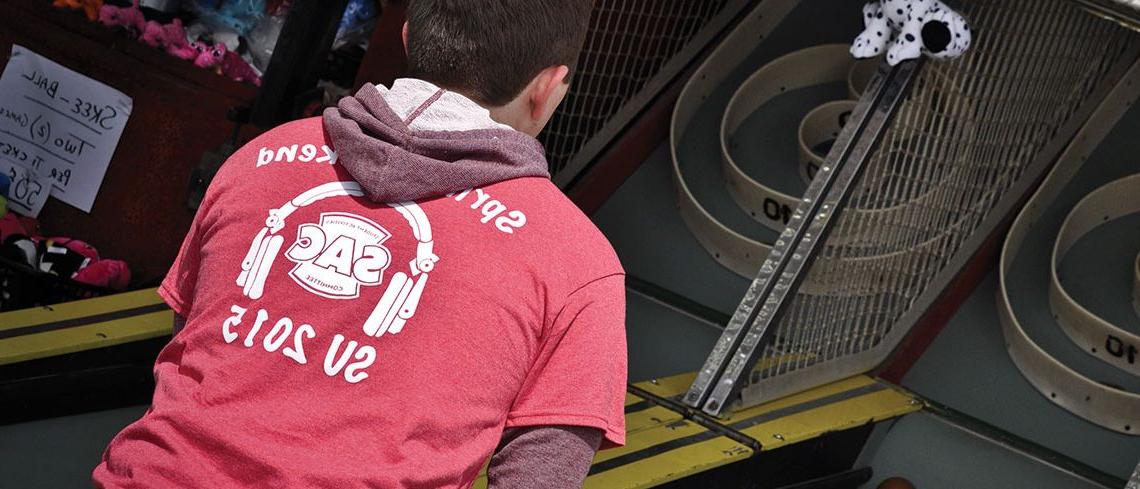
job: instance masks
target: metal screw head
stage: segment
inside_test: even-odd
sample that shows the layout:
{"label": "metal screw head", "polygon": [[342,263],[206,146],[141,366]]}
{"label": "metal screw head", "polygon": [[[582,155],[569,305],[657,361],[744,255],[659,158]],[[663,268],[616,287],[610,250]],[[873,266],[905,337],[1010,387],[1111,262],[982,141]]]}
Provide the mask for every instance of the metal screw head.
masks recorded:
{"label": "metal screw head", "polygon": [[784,436],[782,434],[776,433],[777,434],[773,434],[773,438],[783,441],[785,440]]}

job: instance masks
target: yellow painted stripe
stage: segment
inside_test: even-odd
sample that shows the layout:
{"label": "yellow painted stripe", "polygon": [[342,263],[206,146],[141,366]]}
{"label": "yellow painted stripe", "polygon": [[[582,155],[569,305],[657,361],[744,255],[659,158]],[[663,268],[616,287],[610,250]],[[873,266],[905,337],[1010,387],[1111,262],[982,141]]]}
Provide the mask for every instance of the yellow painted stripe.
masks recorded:
{"label": "yellow painted stripe", "polygon": [[[764,451],[815,438],[829,432],[840,431],[914,412],[922,408],[915,397],[904,391],[885,384],[879,384],[885,388],[784,416],[741,430],[743,434],[761,441]],[[752,450],[725,437],[718,437],[665,452],[596,474],[587,479],[586,488],[638,488],[651,487],[750,457]],[[867,376],[855,376],[802,393],[736,413],[723,422],[728,425],[785,409],[858,390],[865,390],[878,382]],[[684,427],[662,434],[663,426],[657,426],[629,438],[631,447],[600,453],[595,462],[602,461],[697,433],[704,428]],[[677,386],[691,382],[692,375],[658,380],[657,384],[647,383],[638,386],[660,392],[684,392]]]}
{"label": "yellow painted stripe", "polygon": [[472,486],[471,485],[472,489],[486,489],[488,483],[487,478],[485,474],[483,474],[476,478]]}
{"label": "yellow painted stripe", "polygon": [[157,294],[155,289],[144,289],[142,290],[47,306],[0,313],[0,330],[6,330],[84,317],[162,303],[162,299]]}
{"label": "yellow painted stripe", "polygon": [[812,439],[827,433],[855,428],[866,424],[900,416],[920,410],[922,406],[915,398],[893,389],[885,389],[773,420],[739,431],[760,441],[765,452],[786,445]]}
{"label": "yellow painted stripe", "polygon": [[472,487],[477,487],[485,489],[488,483],[487,476],[487,472],[489,465],[490,461],[490,457],[487,458],[489,459],[485,461]]}
{"label": "yellow painted stripe", "polygon": [[625,418],[627,438],[632,435],[636,435],[642,431],[675,422],[684,418],[681,414],[666,408],[655,405],[644,410],[626,414]]}
{"label": "yellow painted stripe", "polygon": [[0,365],[8,364],[93,349],[107,347],[171,334],[173,322],[173,311],[167,310],[137,316],[54,331],[18,336],[0,340]]}
{"label": "yellow painted stripe", "polygon": [[688,476],[703,472],[751,457],[753,453],[752,449],[722,436],[672,450],[603,472],[589,476],[584,483],[584,488],[613,489],[632,489],[653,487]]}
{"label": "yellow painted stripe", "polygon": [[643,401],[644,399],[640,397],[630,393],[626,393],[624,405],[628,407],[633,404]]}
{"label": "yellow painted stripe", "polygon": [[686,373],[637,383],[634,383],[635,386],[655,395],[666,398],[670,398],[685,393],[696,377],[696,373]]}

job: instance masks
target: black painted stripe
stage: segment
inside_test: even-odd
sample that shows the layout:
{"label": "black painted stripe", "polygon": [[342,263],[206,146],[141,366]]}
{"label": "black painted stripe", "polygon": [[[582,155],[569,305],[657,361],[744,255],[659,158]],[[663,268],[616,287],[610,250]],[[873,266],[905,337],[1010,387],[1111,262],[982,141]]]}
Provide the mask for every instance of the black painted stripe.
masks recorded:
{"label": "black painted stripe", "polygon": [[88,316],[57,321],[5,330],[0,330],[0,340],[21,336],[84,326],[92,324],[148,314],[170,309],[165,303],[158,303],[144,306]]}
{"label": "black painted stripe", "polygon": [[[705,431],[700,433],[680,438],[656,445],[637,451],[596,463],[592,465],[588,474],[593,475],[617,468],[622,466],[642,460],[673,450],[719,437],[718,433],[711,431]],[[693,421],[685,420],[690,423]]]}
{"label": "black painted stripe", "polygon": [[[883,385],[877,382],[862,387],[819,398],[814,400],[765,413],[733,423],[724,428],[734,431],[744,429],[776,419],[796,414],[833,403],[888,389]],[[694,444],[710,440],[723,435],[710,429],[709,431],[687,436],[649,447],[594,464],[589,471],[589,475],[594,475],[658,455],[673,450]],[[750,438],[741,433],[736,433],[743,438]],[[688,418],[689,423],[696,421]]]}
{"label": "black painted stripe", "polygon": [[773,420],[799,413],[833,403],[888,389],[877,381],[865,386],[827,396],[803,403],[765,413],[727,425],[734,430],[742,430]]}
{"label": "black painted stripe", "polygon": [[671,290],[635,276],[627,272],[626,277],[626,284],[627,288],[668,305],[718,327],[723,328],[729,321],[731,316],[692,300]]}
{"label": "black painted stripe", "polygon": [[644,400],[625,406],[624,411],[625,415],[647,409],[655,405],[655,404],[647,400]]}

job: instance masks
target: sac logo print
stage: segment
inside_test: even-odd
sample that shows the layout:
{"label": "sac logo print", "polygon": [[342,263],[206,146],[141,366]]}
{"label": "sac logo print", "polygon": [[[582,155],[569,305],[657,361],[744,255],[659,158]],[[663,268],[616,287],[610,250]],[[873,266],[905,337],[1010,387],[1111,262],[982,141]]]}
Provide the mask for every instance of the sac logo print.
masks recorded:
{"label": "sac logo print", "polygon": [[[285,257],[295,264],[288,276],[306,291],[329,299],[357,299],[361,294],[360,287],[380,285],[385,281],[385,272],[392,261],[392,254],[383,244],[392,236],[389,231],[367,218],[343,212],[321,213],[318,223],[302,223],[296,226],[296,238],[285,252]],[[406,220],[416,241],[415,258],[409,262],[407,268],[392,274],[380,298],[361,326],[363,333],[373,337],[399,333],[416,312],[430,273],[440,258],[435,254],[431,225],[424,211],[414,202],[387,203]],[[257,300],[266,294],[266,285],[273,265],[285,243],[284,230],[289,216],[300,208],[331,197],[347,196],[362,197],[364,193],[357,182],[329,182],[306,191],[275,209],[270,209],[264,227],[253,237],[236,282],[246,298]],[[269,293],[296,293],[278,288]],[[282,281],[275,280],[270,285],[277,288]]]}
{"label": "sac logo print", "polygon": [[321,213],[319,224],[303,224],[298,228],[296,242],[286,251],[286,257],[297,264],[289,274],[301,286],[312,293],[331,299],[354,299],[359,297],[360,285],[376,286],[383,282],[383,274],[391,261],[391,253],[382,244],[392,236],[387,230],[370,220],[351,213]]}

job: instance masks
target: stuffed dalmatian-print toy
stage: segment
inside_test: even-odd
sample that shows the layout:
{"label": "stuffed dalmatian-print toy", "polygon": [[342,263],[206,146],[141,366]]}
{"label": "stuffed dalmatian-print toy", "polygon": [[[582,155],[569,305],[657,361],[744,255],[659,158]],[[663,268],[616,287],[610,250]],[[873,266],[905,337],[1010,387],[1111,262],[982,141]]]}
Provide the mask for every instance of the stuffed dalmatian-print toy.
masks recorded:
{"label": "stuffed dalmatian-print toy", "polygon": [[868,3],[863,8],[863,17],[865,29],[855,40],[850,51],[857,58],[870,58],[886,52],[887,61],[892,67],[905,60],[917,58],[922,54],[938,59],[958,57],[969,48],[971,40],[970,27],[962,16],[938,0],[882,0]]}

